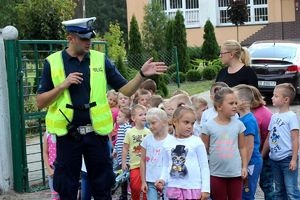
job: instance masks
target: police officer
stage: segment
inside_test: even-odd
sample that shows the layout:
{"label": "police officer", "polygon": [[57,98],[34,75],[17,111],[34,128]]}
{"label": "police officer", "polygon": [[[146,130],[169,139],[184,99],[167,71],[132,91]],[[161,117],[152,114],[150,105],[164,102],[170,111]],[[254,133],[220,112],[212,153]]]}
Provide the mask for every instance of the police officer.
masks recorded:
{"label": "police officer", "polygon": [[91,38],[95,37],[93,22],[97,19],[94,17],[64,21],[63,23],[68,33],[67,38],[69,46],[63,50],[52,54],[46,58],[37,97],[37,104],[38,108],[49,107],[46,117],[46,127],[50,134],[57,134],[57,157],[55,162],[54,183],[54,189],[59,193],[61,200],[75,200],[77,196],[82,159],[83,154],[88,172],[88,179],[91,185],[91,189],[94,199],[111,199],[110,189],[114,182],[114,176],[110,154],[107,135],[111,132],[113,125],[111,113],[106,96],[106,92],[107,84],[126,95],[131,96],[138,88],[143,81],[144,77],[163,73],[168,69],[163,62],[152,62],[151,58],[145,63],[133,79],[128,82],[122,76],[113,64],[106,58],[104,54],[90,49],[91,43]]}

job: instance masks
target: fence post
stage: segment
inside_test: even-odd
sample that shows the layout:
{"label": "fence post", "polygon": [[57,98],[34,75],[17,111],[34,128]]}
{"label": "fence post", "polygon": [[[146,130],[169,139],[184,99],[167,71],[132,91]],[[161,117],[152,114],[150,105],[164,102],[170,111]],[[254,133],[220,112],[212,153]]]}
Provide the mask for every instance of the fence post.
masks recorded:
{"label": "fence post", "polygon": [[176,69],[176,73],[177,87],[180,88],[180,83],[179,68],[179,64],[178,60],[177,47],[174,47],[173,49],[173,53],[175,57],[174,60],[175,58]]}
{"label": "fence post", "polygon": [[6,61],[7,79],[8,83],[9,105],[10,117],[11,133],[12,147],[13,163],[14,191],[20,192],[24,192],[25,184],[24,180],[25,176],[25,171],[24,171],[26,163],[24,161],[26,154],[24,154],[24,150],[25,146],[24,141],[24,134],[22,131],[21,124],[22,117],[20,113],[20,107],[18,90],[18,86],[19,78],[17,72],[18,72],[17,61],[17,40],[18,34],[17,29],[11,26],[6,26],[3,30],[2,34],[5,41]]}

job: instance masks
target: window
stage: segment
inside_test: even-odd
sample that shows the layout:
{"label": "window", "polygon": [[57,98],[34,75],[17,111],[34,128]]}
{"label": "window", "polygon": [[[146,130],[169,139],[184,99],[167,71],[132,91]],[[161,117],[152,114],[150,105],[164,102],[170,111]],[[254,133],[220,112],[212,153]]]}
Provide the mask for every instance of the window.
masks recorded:
{"label": "window", "polygon": [[[246,24],[251,24],[268,22],[268,0],[246,0],[248,13],[248,18],[245,23]],[[230,0],[218,0],[218,10],[219,8],[218,17],[218,21],[220,25],[232,25],[232,24],[228,19],[227,9],[230,3]]]}
{"label": "window", "polygon": [[199,1],[201,0],[160,0],[162,6],[166,14],[169,18],[174,18],[176,14],[177,10],[180,10],[182,13],[185,19],[185,24],[187,28],[198,27],[200,27],[200,16]]}

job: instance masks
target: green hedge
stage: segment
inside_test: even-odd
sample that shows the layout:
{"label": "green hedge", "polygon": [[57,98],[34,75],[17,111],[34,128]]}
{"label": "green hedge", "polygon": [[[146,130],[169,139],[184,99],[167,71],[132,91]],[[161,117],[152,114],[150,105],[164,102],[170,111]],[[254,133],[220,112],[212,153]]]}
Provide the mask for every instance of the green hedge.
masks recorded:
{"label": "green hedge", "polygon": [[207,80],[211,80],[215,78],[218,72],[216,67],[212,66],[209,66],[203,69],[203,78]]}
{"label": "green hedge", "polygon": [[187,81],[193,81],[191,82],[196,81],[200,81],[202,79],[202,75],[201,71],[197,70],[190,69],[192,70],[189,70],[186,74]]}
{"label": "green hedge", "polygon": [[[179,72],[180,83],[182,83],[186,81],[186,74],[182,72]],[[171,80],[176,83],[177,81],[176,72],[174,72],[171,76]]]}

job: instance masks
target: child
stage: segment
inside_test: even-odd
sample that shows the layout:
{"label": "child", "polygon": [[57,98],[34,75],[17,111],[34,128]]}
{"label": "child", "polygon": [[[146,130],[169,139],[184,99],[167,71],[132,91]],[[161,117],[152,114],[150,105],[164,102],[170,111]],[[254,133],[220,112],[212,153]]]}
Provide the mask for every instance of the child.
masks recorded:
{"label": "child", "polygon": [[[141,186],[140,167],[141,147],[140,145],[144,137],[146,137],[150,132],[150,130],[144,127],[146,120],[146,109],[144,106],[137,104],[132,109],[131,115],[132,120],[135,124],[135,127],[128,129],[125,136],[122,154],[122,168],[124,172],[128,169],[126,161],[127,159],[127,155],[129,152],[130,180],[130,184],[132,199],[135,200],[140,200]],[[143,194],[143,200],[147,199],[145,194]]]}
{"label": "child", "polygon": [[54,166],[53,164],[56,158],[56,135],[52,135],[50,134],[46,131],[44,134],[43,141],[43,157],[46,168],[48,172],[48,175],[49,187],[51,191],[51,199],[54,200],[59,200],[59,194],[54,190],[53,186],[53,182]]}
{"label": "child", "polygon": [[155,181],[159,179],[162,168],[162,146],[164,142],[168,137],[172,137],[168,133],[168,118],[166,112],[158,108],[151,108],[147,113],[146,118],[151,130],[152,134],[146,136],[141,144],[142,148],[141,157],[141,164],[140,164],[142,184],[142,191],[147,194],[147,199],[152,200],[159,199],[158,193],[155,185]]}
{"label": "child", "polygon": [[[117,157],[118,168],[121,168],[122,166],[122,152],[125,135],[126,131],[130,128],[131,128],[130,121],[130,109],[125,107],[120,109],[118,114],[117,121],[118,125],[119,123],[119,127],[117,133],[117,139],[114,150],[114,157]],[[119,200],[127,200],[127,186],[128,186],[127,182],[125,182],[121,184],[121,188],[122,192],[120,197]],[[128,165],[129,158],[127,155],[126,162]]]}
{"label": "child", "polygon": [[141,84],[140,89],[144,89],[149,91],[151,94],[151,95],[155,95],[156,94],[157,86],[155,81],[151,79],[148,79],[146,80]]}
{"label": "child", "polygon": [[195,121],[195,114],[192,108],[185,106],[179,106],[175,111],[173,117],[173,124],[175,127],[175,135],[167,138],[163,145],[163,167],[160,179],[156,181],[156,186],[161,190],[166,184],[166,196],[170,199],[182,200],[193,199],[200,199],[205,200],[209,198],[210,189],[209,170],[207,156],[204,144],[200,138],[193,135],[193,125]]}
{"label": "child", "polygon": [[[118,101],[119,109],[125,107],[129,107],[131,103],[131,102],[130,98],[126,96],[119,92],[118,95]],[[114,127],[111,134],[109,136],[112,146],[114,146],[116,142],[117,138],[117,131],[119,127],[119,125],[116,120],[115,124],[114,122]]]}
{"label": "child", "polygon": [[170,98],[170,103],[174,110],[178,107],[182,105],[184,105],[191,106],[192,104],[191,100],[190,102],[190,97],[188,95],[184,94],[179,94],[177,95],[176,95]]}
{"label": "child", "polygon": [[119,108],[128,107],[132,106],[131,105],[131,101],[130,97],[125,96],[125,95],[120,92],[118,94],[118,102]]}
{"label": "child", "polygon": [[292,102],[295,96],[295,88],[291,84],[287,83],[283,83],[276,86],[274,90],[272,100],[273,106],[279,108],[279,113],[273,114],[270,121],[269,130],[268,140],[266,140],[262,153],[265,158],[266,155],[269,149],[270,151],[269,156],[272,169],[274,177],[275,186],[274,199],[300,199],[300,192],[298,186],[298,161],[299,139],[299,127],[298,120],[296,114],[292,111],[290,111],[289,106]]}
{"label": "child", "polygon": [[108,101],[112,114],[114,123],[116,122],[116,120],[118,113],[119,108],[118,105],[118,93],[113,90],[109,90],[107,93],[107,97]]}
{"label": "child", "polygon": [[149,108],[150,107],[149,102],[150,104],[150,99],[152,95],[151,94],[148,90],[143,89],[139,89],[141,90],[138,90],[135,102],[133,103],[137,104],[136,103],[146,107],[147,108]]}
{"label": "child", "polygon": [[260,139],[257,121],[254,116],[251,112],[251,103],[254,99],[254,95],[251,89],[246,85],[242,84],[234,87],[234,91],[237,97],[237,110],[239,114],[241,120],[247,129],[244,132],[245,137],[245,141],[247,149],[248,172],[248,176],[244,183],[243,191],[242,195],[243,199],[248,200],[255,200],[255,194],[259,177],[262,167],[262,160],[261,155],[259,150],[260,144]]}
{"label": "child", "polygon": [[201,135],[201,128],[200,124],[202,116],[202,113],[208,108],[208,104],[206,100],[204,99],[198,94],[191,97],[192,104],[195,111],[196,116],[196,120],[194,124],[194,135],[199,136]]}
{"label": "child", "polygon": [[207,149],[209,156],[209,162],[211,177],[211,194],[213,200],[221,200],[225,199],[232,200],[242,200],[242,179],[247,178],[247,152],[244,140],[244,135],[245,127],[241,121],[232,117],[236,114],[237,104],[237,99],[232,90],[227,87],[223,87],[214,95],[214,106],[218,114],[215,118],[209,120],[202,129],[202,139]]}
{"label": "child", "polygon": [[[200,128],[202,128],[209,119],[212,119],[216,117],[218,113],[217,112],[214,107],[213,105],[211,108],[209,108],[203,112],[200,123]],[[214,96],[217,91],[224,87],[228,87],[229,86],[225,83],[221,82],[217,82],[213,84],[212,85],[210,89],[210,98],[213,102],[214,99]]]}
{"label": "child", "polygon": [[[260,135],[260,151],[261,151],[266,139],[268,135],[268,128],[272,114],[272,112],[265,106],[266,104],[263,97],[257,88],[249,85],[248,87],[252,90],[253,95],[253,100],[251,103],[251,108],[254,115],[257,121]],[[264,196],[266,200],[273,200],[274,198],[274,186],[272,169],[271,169],[269,157],[267,155],[267,157],[263,159],[263,164],[261,174],[260,172],[259,184],[261,188],[264,193]]]}
{"label": "child", "polygon": [[152,95],[149,101],[150,106],[151,108],[155,107],[159,107],[160,104],[163,103],[163,98],[159,95]]}

